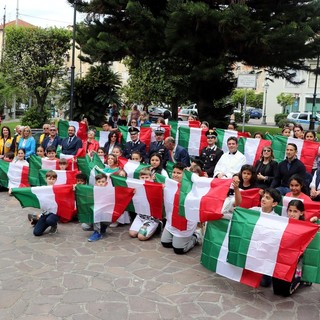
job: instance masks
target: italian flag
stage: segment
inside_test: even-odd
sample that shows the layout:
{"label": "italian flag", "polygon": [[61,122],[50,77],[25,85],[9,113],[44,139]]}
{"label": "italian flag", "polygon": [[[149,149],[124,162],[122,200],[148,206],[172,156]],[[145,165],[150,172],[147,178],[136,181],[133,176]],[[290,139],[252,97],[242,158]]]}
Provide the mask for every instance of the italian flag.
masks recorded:
{"label": "italian flag", "polygon": [[217,146],[223,150],[223,152],[229,152],[227,145],[227,141],[229,137],[234,137],[238,138],[243,137],[250,137],[250,134],[247,132],[240,132],[233,130],[220,129],[216,129],[217,137]]}
{"label": "italian flag", "polygon": [[223,217],[222,208],[231,184],[231,179],[217,179],[201,177],[188,171],[184,171],[181,185],[180,198],[179,214],[186,218],[188,220],[198,222],[202,222],[219,219]]}
{"label": "italian flag", "polygon": [[240,190],[241,195],[242,199],[240,206],[240,207],[249,209],[253,207],[261,205],[260,204],[260,195],[259,193],[260,189],[258,188],[254,188],[252,189],[244,190]]}
{"label": "italian flag", "polygon": [[119,166],[125,170],[129,178],[132,178],[139,179],[139,174],[142,168],[146,168],[151,166],[150,165],[144,164],[142,164],[139,162],[124,158],[125,157],[119,157],[118,160]]}
{"label": "italian flag", "polygon": [[82,140],[86,140],[87,138],[87,134],[88,128],[86,124],[84,123],[75,121],[59,120],[58,125],[58,134],[61,138],[65,138],[68,137],[68,130],[69,126],[74,126],[76,129],[76,135]]}
{"label": "italian flag", "polygon": [[320,219],[320,202],[318,202],[310,200],[305,200],[298,198],[283,196],[281,202],[276,206],[274,210],[278,215],[287,217],[287,209],[288,205],[291,200],[296,199],[302,201],[304,204],[305,210],[304,214],[305,218],[305,221],[309,221],[312,217],[316,216]]}
{"label": "italian flag", "polygon": [[[320,245],[320,231],[318,231],[316,235],[305,251],[303,256],[302,275],[302,281],[305,281],[315,283],[320,283],[320,249],[319,251]],[[318,220],[318,225],[320,222],[320,220]]]}
{"label": "italian flag", "polygon": [[114,186],[116,187],[120,186],[135,189],[134,195],[130,204],[127,208],[128,211],[132,211],[138,214],[148,215],[158,219],[162,219],[163,203],[163,189],[162,184],[154,182],[123,177],[111,175],[111,179]]}
{"label": "italian flag", "polygon": [[24,165],[18,164],[20,163],[7,162],[3,160],[0,160],[0,184],[4,187],[8,188],[23,187],[28,187],[30,186],[28,180],[29,167]]}
{"label": "italian flag", "polygon": [[101,168],[99,169],[104,169],[105,167],[98,155],[95,153],[94,153],[92,158],[91,159],[89,155],[85,155],[87,156],[83,158],[77,158],[77,163],[79,170],[80,171],[87,176],[87,177],[88,182],[91,175],[91,171],[96,167]]}
{"label": "italian flag", "polygon": [[225,219],[221,219],[216,221],[212,221],[207,223],[205,235],[203,240],[201,260],[201,264],[208,269],[222,276],[235,281],[240,282],[249,286],[256,288],[259,286],[262,276],[261,274],[233,265],[227,262],[228,246],[229,232],[231,223],[230,220]]}
{"label": "italian flag", "polygon": [[273,136],[271,135],[267,135],[266,138],[271,140],[275,159],[278,163],[282,161],[286,158],[286,147],[288,143],[292,143],[296,144],[298,149],[297,158],[305,164],[307,172],[311,172],[313,165],[315,159],[318,153],[319,146],[319,142],[310,141],[277,135]]}
{"label": "italian flag", "polygon": [[299,258],[316,234],[319,228],[317,225],[308,222],[281,217],[277,215],[266,214],[251,210],[236,208],[233,213],[229,236],[229,241],[227,261],[232,264],[255,272],[264,274],[290,282],[292,280],[296,267]]}
{"label": "italian flag", "polygon": [[176,140],[178,135],[178,131],[180,127],[181,127],[200,128],[201,123],[200,122],[200,121],[176,121],[172,120],[168,122],[171,128],[170,135]]}
{"label": "italian flag", "polygon": [[[154,141],[155,141],[155,135],[154,130],[160,125],[152,124],[149,126],[142,126],[138,128],[140,132],[139,135],[139,140],[147,145],[146,146],[147,152],[149,149],[150,143]],[[131,141],[130,135],[128,131],[130,127],[126,126],[119,126],[119,128],[121,135],[121,143],[124,145],[126,142]],[[170,126],[166,125],[161,125],[165,130],[164,137],[170,136]]]}
{"label": "italian flag", "polygon": [[69,221],[72,219],[74,212],[75,200],[74,193],[72,185],[55,185],[53,186],[46,186],[26,188],[13,188],[12,191],[13,196],[18,200],[23,208],[28,207],[32,207],[41,209],[56,214],[65,219]]}
{"label": "italian flag", "polygon": [[271,141],[267,140],[261,139],[248,138],[240,137],[238,141],[238,150],[245,155],[247,162],[247,164],[254,165],[260,158],[262,151],[263,148],[267,146],[271,146]]}
{"label": "italian flag", "polygon": [[95,166],[91,169],[90,174],[90,175],[88,183],[89,185],[94,186],[95,184],[95,176],[102,173],[108,176],[111,175],[106,173],[102,170],[104,169],[102,169],[97,166]]}
{"label": "italian flag", "polygon": [[188,220],[185,218],[179,215],[179,210],[180,188],[180,184],[176,181],[158,174],[156,174],[156,180],[154,181],[164,184],[163,195],[163,200],[165,213],[164,215],[166,218],[168,223],[172,226],[181,231],[187,230]]}
{"label": "italian flag", "polygon": [[130,188],[120,187],[114,187],[110,182],[105,187],[82,185],[76,185],[76,202],[79,222],[91,224],[97,222],[115,222],[123,213],[130,202],[134,193],[134,190]]}
{"label": "italian flag", "polygon": [[[41,185],[40,181],[40,177],[39,174],[41,169],[50,170],[59,170],[59,160],[49,160],[44,158],[40,158],[40,157],[36,155],[32,155],[30,156],[29,165],[29,179],[30,185],[36,186],[40,186]],[[74,161],[73,156],[71,158],[67,159],[68,167],[67,165],[67,170],[73,170],[73,167],[76,171],[77,169],[77,165]]]}
{"label": "italian flag", "polygon": [[183,126],[182,125],[179,129],[178,139],[177,144],[185,148],[188,152],[190,156],[199,156],[202,149],[207,146],[206,130],[199,128],[195,128]]}
{"label": "italian flag", "polygon": [[[69,184],[73,185],[76,184],[76,175],[81,172],[77,171],[58,170],[54,169],[53,171],[55,171],[57,175],[57,180],[55,183],[55,185],[62,185]],[[40,185],[42,186],[46,186],[47,185],[46,178],[46,173],[50,170],[42,169],[39,172],[40,181]]]}
{"label": "italian flag", "polygon": [[99,142],[99,146],[102,147],[104,147],[105,143],[108,142],[109,133],[111,132],[107,131],[97,131],[95,135],[95,139]]}

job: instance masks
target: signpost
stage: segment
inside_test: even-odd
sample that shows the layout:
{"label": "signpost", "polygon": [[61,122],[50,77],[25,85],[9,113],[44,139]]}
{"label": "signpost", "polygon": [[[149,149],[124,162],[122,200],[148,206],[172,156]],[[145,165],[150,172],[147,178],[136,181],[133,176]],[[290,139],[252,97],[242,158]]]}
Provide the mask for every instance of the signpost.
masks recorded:
{"label": "signpost", "polygon": [[240,74],[238,75],[237,84],[237,88],[241,88],[245,89],[244,105],[243,110],[243,115],[242,132],[244,132],[245,121],[246,109],[247,90],[248,88],[253,89],[257,88],[256,87],[256,78],[257,80],[256,74]]}

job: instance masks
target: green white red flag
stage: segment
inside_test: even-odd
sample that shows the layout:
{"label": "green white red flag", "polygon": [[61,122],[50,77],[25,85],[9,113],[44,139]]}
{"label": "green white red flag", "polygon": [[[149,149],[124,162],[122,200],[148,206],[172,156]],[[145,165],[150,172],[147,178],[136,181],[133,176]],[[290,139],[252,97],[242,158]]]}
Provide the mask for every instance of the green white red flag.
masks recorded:
{"label": "green white red flag", "polygon": [[260,159],[263,148],[267,146],[271,146],[271,141],[268,140],[251,138],[239,137],[238,142],[238,150],[245,155],[247,161],[246,163],[251,165],[255,165],[256,162]]}
{"label": "green white red flag", "polygon": [[[139,137],[140,141],[146,144],[147,152],[149,149],[150,143],[154,141],[155,141],[155,135],[154,130],[160,126],[161,127],[165,129],[164,136],[165,138],[169,136],[170,136],[170,126],[168,125],[163,125],[152,124],[148,125],[139,127],[140,133],[139,132]],[[121,143],[124,144],[129,141],[131,141],[130,135],[128,131],[130,127],[126,126],[119,126],[119,128],[121,135]]]}
{"label": "green white red flag", "polygon": [[79,222],[91,224],[97,222],[115,222],[123,213],[130,202],[134,193],[134,189],[125,187],[114,187],[110,182],[105,187],[82,185],[76,185],[76,202]]}
{"label": "green white red flag", "polygon": [[201,264],[208,269],[218,274],[227,278],[250,286],[256,288],[258,287],[262,278],[262,275],[233,265],[227,262],[228,246],[229,232],[231,221],[224,218],[216,221],[212,221],[207,223],[205,235],[203,240],[201,260]]}
{"label": "green white red flag", "polygon": [[119,157],[118,160],[119,166],[125,170],[129,178],[132,178],[139,179],[139,174],[141,170],[141,169],[150,167],[150,165],[146,164],[142,164],[139,162],[124,158],[125,157]]}
{"label": "green white red flag", "polygon": [[217,137],[217,146],[223,150],[223,152],[228,152],[227,143],[228,138],[231,137],[237,137],[235,138],[245,137],[249,138],[250,136],[251,135],[247,132],[240,132],[233,130],[220,129],[216,129]]}
{"label": "green white red flag", "polygon": [[0,185],[7,188],[23,187],[27,187],[30,186],[28,180],[29,167],[24,165],[22,165],[19,163],[8,162],[3,160],[0,160]]}
{"label": "green white red flag", "polygon": [[[29,181],[30,185],[35,186],[41,186],[39,173],[41,169],[52,170],[59,170],[59,160],[50,160],[43,158],[40,157],[36,155],[32,155],[30,156],[29,165]],[[77,165],[74,161],[73,157],[69,158],[71,159],[67,159],[68,167],[67,165],[67,170],[70,171],[77,170]]]}
{"label": "green white red flag", "polygon": [[184,126],[180,126],[179,129],[178,139],[176,143],[181,146],[185,148],[188,152],[190,156],[199,156],[202,149],[207,146],[206,130],[200,128],[196,128]]}
{"label": "green white red flag", "polygon": [[93,168],[97,167],[101,169],[104,169],[105,167],[98,155],[95,153],[94,153],[92,158],[91,159],[89,155],[84,156],[86,157],[77,158],[77,163],[79,170],[80,171],[87,176],[87,181],[89,181],[91,174],[92,170],[96,170]]}
{"label": "green white red flag", "polygon": [[[303,262],[302,267],[302,279],[300,280],[313,283],[320,283],[320,231],[318,231],[316,235],[312,241],[308,246],[304,253],[302,261]],[[318,220],[318,224],[320,224],[320,220]]]}
{"label": "green white red flag", "polygon": [[180,196],[179,214],[191,221],[200,222],[215,220],[219,219],[223,217],[222,208],[231,184],[232,179],[216,179],[201,177],[188,171],[184,171],[181,185]]}
{"label": "green white red flag", "polygon": [[187,226],[188,222],[187,219],[179,215],[179,210],[180,188],[180,184],[176,181],[156,173],[156,177],[155,181],[164,184],[163,195],[164,210],[165,212],[164,216],[166,217],[168,223],[172,226],[181,231],[187,230]]}
{"label": "green white red flag", "polygon": [[163,187],[161,183],[122,177],[113,175],[110,175],[112,182],[115,187],[120,186],[135,189],[135,192],[131,202],[128,206],[126,210],[135,212],[139,214],[148,215],[158,219],[162,219],[163,207]]}
{"label": "green white red flag", "polygon": [[58,126],[58,134],[61,138],[65,138],[68,137],[68,130],[69,126],[74,126],[76,130],[76,134],[81,140],[85,140],[87,139],[87,135],[88,127],[86,124],[86,123],[74,121],[60,120],[59,119]]}
{"label": "green white red flag", "polygon": [[236,266],[291,282],[297,265],[298,260],[314,237],[319,229],[317,225],[308,222],[281,217],[277,215],[267,214],[252,210],[236,208],[233,213],[229,236],[228,256],[227,261]]}
{"label": "green white red flag", "polygon": [[[59,170],[54,169],[53,171],[56,172],[57,176],[57,180],[55,183],[55,185],[62,185],[69,184],[73,185],[76,184],[76,175],[80,173],[79,171],[75,171]],[[44,169],[39,170],[40,184],[41,186],[45,186],[47,185],[46,178],[46,173],[50,170]]]}
{"label": "green white red flag", "polygon": [[240,206],[240,207],[249,209],[260,205],[260,195],[259,193],[260,189],[258,188],[254,188],[252,189],[244,190],[240,190],[241,195],[242,199]]}
{"label": "green white red flag", "polygon": [[170,135],[176,140],[178,135],[178,131],[180,127],[181,127],[200,128],[201,122],[196,120],[194,121],[175,121],[171,120],[170,119],[169,124],[171,128]]}
{"label": "green white red flag", "polygon": [[95,135],[95,141],[96,139],[99,143],[99,146],[102,147],[104,147],[105,143],[108,142],[109,133],[111,132],[108,131],[97,131]]}
{"label": "green white red flag", "polygon": [[266,135],[266,138],[272,140],[272,145],[274,156],[276,161],[279,162],[283,161],[286,157],[286,147],[288,143],[292,143],[296,144],[298,149],[297,158],[305,164],[307,172],[311,172],[313,165],[315,159],[318,153],[319,146],[320,146],[318,142],[310,141],[301,139],[297,139],[292,137],[287,137],[279,135],[271,136],[273,135]]}
{"label": "green white red flag", "polygon": [[56,214],[61,217],[69,221],[72,219],[74,212],[75,204],[75,200],[73,188],[73,185],[56,185],[52,186],[46,186],[26,188],[12,188],[12,194],[20,203],[23,208],[28,207],[32,207],[41,209]]}

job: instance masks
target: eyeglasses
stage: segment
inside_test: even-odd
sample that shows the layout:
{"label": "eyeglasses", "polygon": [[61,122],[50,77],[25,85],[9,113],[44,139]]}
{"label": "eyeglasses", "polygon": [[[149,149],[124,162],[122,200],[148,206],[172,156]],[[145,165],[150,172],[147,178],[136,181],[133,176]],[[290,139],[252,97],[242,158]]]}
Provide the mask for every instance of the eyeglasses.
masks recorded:
{"label": "eyeglasses", "polygon": [[217,137],[211,136],[207,136],[207,139],[215,139]]}
{"label": "eyeglasses", "polygon": [[138,123],[135,121],[131,121],[131,123]]}
{"label": "eyeglasses", "polygon": [[50,129],[50,131],[56,131],[56,129]]}
{"label": "eyeglasses", "polygon": [[130,133],[130,135],[137,135],[137,133]]}
{"label": "eyeglasses", "polygon": [[272,151],[268,149],[264,149],[266,150],[263,150],[263,152],[270,152]]}
{"label": "eyeglasses", "polygon": [[43,128],[44,130],[48,130],[50,128]]}

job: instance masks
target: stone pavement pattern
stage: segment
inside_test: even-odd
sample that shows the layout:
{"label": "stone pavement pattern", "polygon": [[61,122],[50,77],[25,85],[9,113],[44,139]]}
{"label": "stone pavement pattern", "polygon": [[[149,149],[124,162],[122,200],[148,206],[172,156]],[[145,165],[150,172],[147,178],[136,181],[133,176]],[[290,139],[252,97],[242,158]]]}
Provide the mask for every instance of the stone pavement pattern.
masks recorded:
{"label": "stone pavement pattern", "polygon": [[141,242],[136,239],[130,239],[127,232],[128,226],[108,230],[108,235],[96,243],[89,243],[86,238],[92,233],[82,231],[78,223],[59,224],[58,233],[54,235],[47,234],[37,238],[32,235],[32,230],[26,215],[37,210],[31,208],[21,209],[17,200],[2,192],[0,198],[0,320],[18,319],[33,320],[51,320],[55,319],[72,320],[117,319],[121,320],[194,319],[202,320],[207,319],[235,320],[248,319],[296,319],[319,320],[320,294],[320,285],[314,285],[309,288],[303,288],[290,298],[282,298],[273,295],[271,288],[254,289],[219,276],[207,270],[199,264],[201,247],[196,247],[188,254],[184,256],[175,255],[171,249],[162,248],[159,235],[147,242]]}

